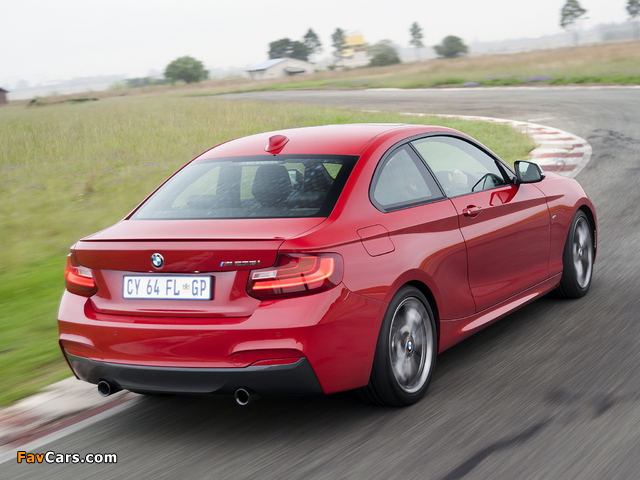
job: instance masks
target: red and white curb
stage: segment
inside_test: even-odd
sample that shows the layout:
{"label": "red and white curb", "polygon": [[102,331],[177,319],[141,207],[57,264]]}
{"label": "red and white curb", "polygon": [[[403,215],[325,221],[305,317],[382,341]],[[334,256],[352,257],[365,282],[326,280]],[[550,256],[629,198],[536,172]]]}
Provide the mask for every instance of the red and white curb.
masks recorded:
{"label": "red and white curb", "polygon": [[[591,158],[592,154],[592,148],[586,140],[576,135],[553,127],[532,123],[489,117],[477,116],[443,115],[434,114],[434,116],[474,121],[480,121],[508,125],[531,137],[536,145],[535,149],[530,152],[529,160],[539,164],[544,171],[554,172],[564,176],[573,178],[584,168]],[[414,116],[431,116],[431,114],[415,113],[403,113],[403,115]]]}
{"label": "red and white curb", "polygon": [[540,165],[545,171],[552,171],[570,177],[574,177],[584,168],[591,158],[592,152],[592,148],[588,142],[580,137],[557,129],[536,125],[534,129],[528,132],[532,136],[538,147],[531,152],[531,159]]}

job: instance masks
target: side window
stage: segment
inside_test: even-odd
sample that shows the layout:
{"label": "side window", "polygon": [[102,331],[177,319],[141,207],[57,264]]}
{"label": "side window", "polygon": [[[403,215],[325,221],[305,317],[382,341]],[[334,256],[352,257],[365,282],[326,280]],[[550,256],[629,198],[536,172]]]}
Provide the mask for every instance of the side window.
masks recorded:
{"label": "side window", "polygon": [[443,136],[426,138],[415,141],[412,144],[434,173],[448,196],[457,196],[479,191],[490,189],[510,183],[509,178],[505,176],[503,169],[496,160],[472,144],[457,138]]}
{"label": "side window", "polygon": [[371,190],[372,202],[379,208],[383,210],[394,210],[424,203],[442,197],[441,192],[432,176],[422,162],[408,146],[404,146],[393,153],[378,165]]}

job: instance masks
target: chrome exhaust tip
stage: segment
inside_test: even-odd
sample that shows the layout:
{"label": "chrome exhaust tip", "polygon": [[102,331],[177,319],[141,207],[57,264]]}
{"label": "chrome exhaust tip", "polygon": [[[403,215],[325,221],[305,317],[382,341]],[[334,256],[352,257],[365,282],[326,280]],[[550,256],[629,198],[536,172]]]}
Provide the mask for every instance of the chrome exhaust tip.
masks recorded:
{"label": "chrome exhaust tip", "polygon": [[104,397],[107,397],[121,390],[121,388],[111,384],[105,380],[101,380],[98,384],[97,387],[99,394]]}
{"label": "chrome exhaust tip", "polygon": [[235,395],[234,395],[236,403],[241,406],[247,406],[250,401],[251,394],[250,391],[244,388],[239,388],[235,391]]}

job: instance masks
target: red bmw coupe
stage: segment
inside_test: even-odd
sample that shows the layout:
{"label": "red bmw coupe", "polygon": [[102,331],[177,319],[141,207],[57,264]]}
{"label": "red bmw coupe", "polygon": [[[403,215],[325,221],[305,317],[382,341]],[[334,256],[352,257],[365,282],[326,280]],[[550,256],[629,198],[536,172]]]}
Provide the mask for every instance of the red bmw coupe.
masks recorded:
{"label": "red bmw coupe", "polygon": [[437,354],[523,305],[551,291],[568,298],[582,297],[589,291],[596,252],[597,224],[594,206],[577,181],[541,171],[536,164],[519,160],[513,170],[488,149],[464,133],[443,127],[394,124],[363,124],[308,127],[254,135],[217,145],[181,168],[121,222],[77,242],[70,250],[65,276],[66,284],[58,315],[60,347],[76,377],[96,385],[103,396],[124,388],[138,393],[234,393],[239,404],[247,403],[251,394],[328,393],[356,389],[370,402],[394,406],[412,405],[424,395],[432,376]]}

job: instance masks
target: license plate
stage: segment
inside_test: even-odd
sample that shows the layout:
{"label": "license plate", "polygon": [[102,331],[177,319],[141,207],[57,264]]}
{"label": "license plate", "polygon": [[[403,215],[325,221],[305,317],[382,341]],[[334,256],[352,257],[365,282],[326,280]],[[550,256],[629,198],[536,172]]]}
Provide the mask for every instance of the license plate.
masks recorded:
{"label": "license plate", "polygon": [[179,276],[157,275],[127,275],[123,277],[123,299],[157,299],[200,300],[212,300],[212,277],[208,276]]}

